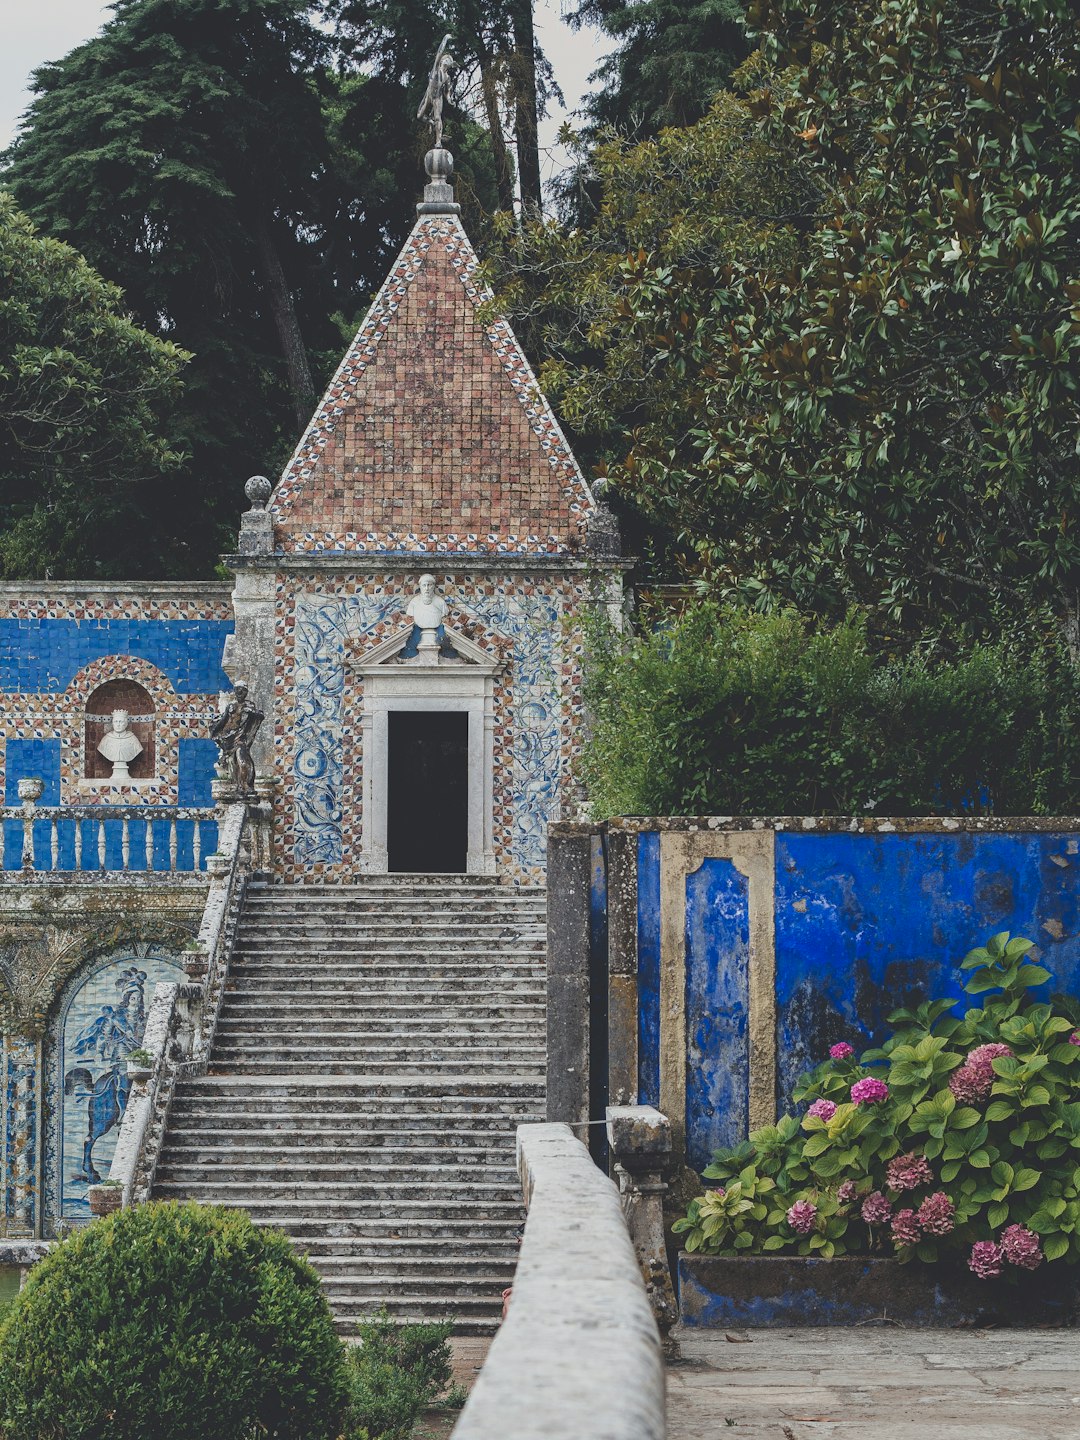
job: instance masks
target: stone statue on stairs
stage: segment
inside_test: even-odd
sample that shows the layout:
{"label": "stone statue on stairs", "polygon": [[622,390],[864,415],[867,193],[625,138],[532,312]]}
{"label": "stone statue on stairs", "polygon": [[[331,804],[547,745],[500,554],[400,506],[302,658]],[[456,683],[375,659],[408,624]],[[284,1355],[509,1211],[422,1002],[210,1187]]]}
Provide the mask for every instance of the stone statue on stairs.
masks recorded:
{"label": "stone statue on stairs", "polygon": [[255,769],[250,747],[265,716],[248,699],[248,688],[240,683],[234,689],[233,698],[211,727],[210,735],[217,745],[220,755],[218,767],[220,773],[232,781],[238,796],[247,797],[254,792]]}

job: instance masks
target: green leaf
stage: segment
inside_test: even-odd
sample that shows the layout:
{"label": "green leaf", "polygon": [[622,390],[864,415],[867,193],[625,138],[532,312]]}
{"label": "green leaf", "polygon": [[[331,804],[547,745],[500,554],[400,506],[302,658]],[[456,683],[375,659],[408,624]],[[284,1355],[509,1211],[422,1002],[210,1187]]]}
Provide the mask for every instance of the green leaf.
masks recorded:
{"label": "green leaf", "polygon": [[1011,1101],[1001,1098],[997,1098],[991,1102],[985,1113],[986,1119],[993,1122],[1009,1119],[1016,1113],[1016,1108]]}
{"label": "green leaf", "polygon": [[1029,1168],[1021,1168],[1017,1172],[1013,1180],[1012,1188],[1014,1192],[1026,1191],[1037,1185],[1042,1177],[1039,1171]]}
{"label": "green leaf", "polygon": [[1053,1261],[1061,1258],[1066,1255],[1070,1247],[1070,1240],[1068,1236],[1062,1235],[1053,1235],[1046,1237],[1043,1241],[1043,1251],[1047,1261]]}
{"label": "green leaf", "polygon": [[787,1242],[781,1235],[771,1235],[766,1238],[761,1247],[763,1251],[768,1252],[778,1250],[784,1247]]}
{"label": "green leaf", "polygon": [[1007,1202],[1000,1202],[989,1206],[987,1213],[987,1220],[990,1226],[995,1229],[1002,1225],[1009,1215],[1009,1206]]}

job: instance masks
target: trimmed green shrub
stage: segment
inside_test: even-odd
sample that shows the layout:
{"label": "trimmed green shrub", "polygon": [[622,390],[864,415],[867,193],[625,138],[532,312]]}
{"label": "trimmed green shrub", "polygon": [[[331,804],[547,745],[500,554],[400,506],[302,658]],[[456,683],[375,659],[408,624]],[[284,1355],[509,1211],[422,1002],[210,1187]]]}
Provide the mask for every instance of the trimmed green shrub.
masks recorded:
{"label": "trimmed green shrub", "polygon": [[815,814],[1070,814],[1080,808],[1080,673],[1054,645],[1005,642],[971,648],[952,659],[937,653],[894,658],[875,654],[861,622],[818,628],[793,613],[763,616],[728,610],[705,601],[650,633],[626,639],[598,623],[592,631],[585,693],[592,727],[581,770],[596,815]]}
{"label": "trimmed green shrub", "polygon": [[280,1233],[256,1228],[245,1213],[195,1204],[151,1203],[101,1218],[61,1243],[35,1267],[0,1329],[0,1435],[6,1440],[235,1440],[330,1440],[339,1435],[345,1395],[345,1360],[317,1274]]}
{"label": "trimmed green shrub", "polygon": [[450,1322],[399,1326],[384,1312],[359,1327],[357,1344],[349,1350],[347,1360],[349,1391],[348,1422],[346,1432],[350,1440],[407,1440],[422,1412],[445,1397],[453,1376],[449,1338],[453,1327]]}
{"label": "trimmed green shrub", "polygon": [[1075,1002],[1044,1003],[1027,993],[1050,979],[1048,970],[1030,961],[1031,942],[1002,932],[964,958],[968,995],[988,997],[957,1016],[952,999],[935,1000],[889,1017],[899,1028],[885,1044],[857,1059],[849,1042],[833,1044],[828,1058],[800,1082],[794,1097],[808,1108],[751,1134],[746,1143],[717,1153],[704,1176],[722,1183],[691,1202],[686,1216],[673,1225],[688,1250],[727,1255],[765,1253],[831,1256],[881,1252],[905,1260],[964,1262],[979,1277],[1015,1276],[1049,1262],[1080,1263],[1080,1039]]}

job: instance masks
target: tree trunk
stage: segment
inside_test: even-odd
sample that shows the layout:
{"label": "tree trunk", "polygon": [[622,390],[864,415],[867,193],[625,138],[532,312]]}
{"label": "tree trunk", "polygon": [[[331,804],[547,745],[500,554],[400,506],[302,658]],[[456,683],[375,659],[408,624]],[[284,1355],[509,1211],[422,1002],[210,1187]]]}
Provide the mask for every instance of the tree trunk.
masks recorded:
{"label": "tree trunk", "polygon": [[1063,618],[1063,631],[1070,658],[1074,665],[1080,667],[1080,591],[1066,589],[1064,593]]}
{"label": "tree trunk", "polygon": [[512,17],[515,51],[513,72],[515,116],[515,134],[521,199],[523,215],[527,217],[540,216],[542,206],[541,179],[538,140],[538,109],[534,25],[532,0],[514,0]]}
{"label": "tree trunk", "polygon": [[480,60],[482,92],[493,148],[499,209],[513,213],[513,185],[508,151],[503,133],[496,77],[491,57],[485,53]]}
{"label": "tree trunk", "polygon": [[271,231],[269,218],[263,210],[255,206],[254,235],[263,279],[269,295],[271,310],[287,369],[288,380],[299,432],[303,431],[311,417],[315,402],[314,386],[293,299]]}

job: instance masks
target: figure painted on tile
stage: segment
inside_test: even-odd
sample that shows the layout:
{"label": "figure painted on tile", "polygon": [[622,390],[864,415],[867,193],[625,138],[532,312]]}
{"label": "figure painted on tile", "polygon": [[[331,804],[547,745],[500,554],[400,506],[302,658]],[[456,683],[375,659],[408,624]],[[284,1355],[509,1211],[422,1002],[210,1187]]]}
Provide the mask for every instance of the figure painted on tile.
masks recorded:
{"label": "figure painted on tile", "polygon": [[429,655],[436,653],[443,658],[457,658],[457,653],[447,639],[444,624],[448,608],[446,600],[436,593],[436,581],[433,575],[425,574],[420,577],[418,590],[406,606],[406,614],[414,623],[406,644],[400,655],[404,659],[417,658],[422,650]]}
{"label": "figure painted on tile", "polygon": [[248,699],[248,688],[238,683],[233,693],[233,698],[211,727],[210,734],[217,744],[220,754],[219,771],[232,781],[238,795],[247,796],[254,791],[255,769],[250,748],[265,716]]}
{"label": "figure painted on tile", "polygon": [[443,37],[430,73],[426,90],[417,112],[417,119],[422,118],[429,108],[434,129],[434,148],[441,148],[443,140],[443,112],[444,96],[449,84],[451,73],[456,67],[456,63],[446,50],[452,36],[448,34]]}
{"label": "figure painted on tile", "polygon": [[[73,1049],[74,1056],[88,1063],[68,1070],[64,1078],[64,1094],[81,1106],[85,1101],[87,1121],[86,1137],[83,1143],[81,1168],[71,1175],[71,1180],[97,1183],[101,1177],[93,1162],[93,1148],[122,1118],[130,1089],[125,1062],[127,1055],[141,1044],[146,1024],[145,997],[146,971],[130,965],[117,977],[116,986],[120,993],[117,1005],[102,1005],[97,1015],[78,1032]],[[106,1067],[97,1074],[89,1067],[98,1065]]]}
{"label": "figure painted on tile", "polygon": [[143,746],[131,729],[129,713],[121,708],[112,712],[111,727],[98,746],[98,753],[112,764],[112,781],[123,782],[130,780],[129,765],[143,752]]}

